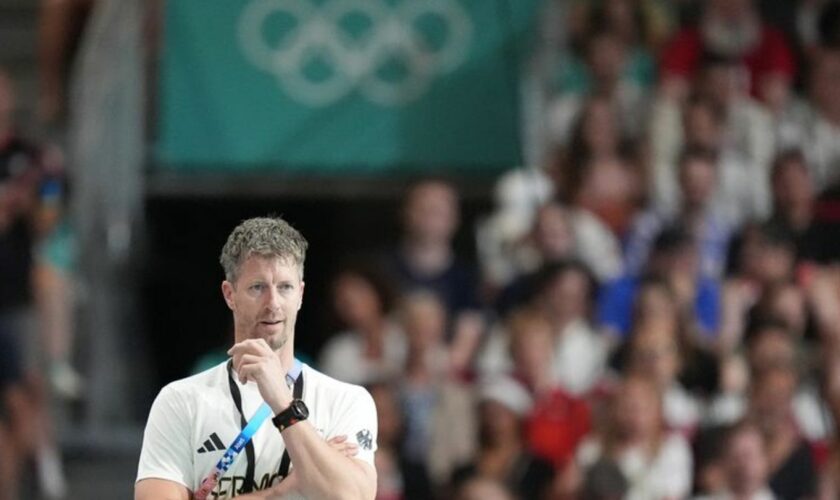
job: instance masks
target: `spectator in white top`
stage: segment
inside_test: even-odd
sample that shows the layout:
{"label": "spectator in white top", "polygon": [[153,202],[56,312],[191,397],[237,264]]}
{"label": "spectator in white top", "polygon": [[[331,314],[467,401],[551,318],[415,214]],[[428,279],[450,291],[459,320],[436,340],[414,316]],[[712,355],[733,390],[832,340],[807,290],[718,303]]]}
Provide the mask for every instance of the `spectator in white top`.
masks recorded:
{"label": "spectator in white top", "polygon": [[[575,257],[586,263],[601,282],[618,276],[622,270],[621,248],[618,240],[608,227],[589,211],[565,205],[555,200],[549,200],[542,204],[525,210],[510,210],[503,207],[480,225],[477,232],[479,247],[488,287],[499,295],[495,298],[498,311],[503,314],[516,304],[524,284],[545,264]],[[523,222],[523,218],[533,219],[530,226],[524,229],[517,226]]]}
{"label": "spectator in white top", "polygon": [[667,210],[672,210],[679,205],[672,165],[685,145],[697,145],[716,149],[720,158],[719,177],[721,188],[717,196],[722,208],[733,224],[739,224],[750,218],[766,216],[769,212],[769,163],[775,147],[771,117],[763,108],[749,97],[742,84],[743,68],[734,60],[710,54],[705,57],[697,83],[696,96],[683,107],[680,102],[661,99],[654,106],[651,132],[656,202]]}
{"label": "spectator in white top", "polygon": [[453,468],[472,457],[476,448],[476,421],[472,389],[454,376],[444,338],[447,318],[445,308],[435,295],[429,292],[414,292],[403,298],[399,307],[399,319],[408,341],[406,363],[400,380],[399,391],[405,418],[405,430],[402,446],[406,499],[433,498],[437,489],[441,488],[449,479]]}
{"label": "spectator in white top", "polygon": [[583,106],[587,95],[600,95],[610,100],[617,109],[621,120],[619,126],[627,133],[638,137],[646,131],[638,123],[644,123],[647,109],[647,89],[625,76],[630,48],[618,34],[601,27],[589,33],[585,42],[585,67],[592,79],[586,93],[570,92],[558,95],[549,105],[549,131],[554,142],[561,145],[567,144],[571,138],[572,126]]}
{"label": "spectator in white top", "polygon": [[531,167],[512,169],[501,176],[494,185],[494,211],[476,224],[476,246],[485,287],[497,292],[524,270],[519,257],[520,247],[531,231],[538,208],[552,199],[555,190],[553,181],[548,172],[542,168]]}
{"label": "spectator in white top", "polygon": [[628,378],[617,387],[610,403],[609,414],[602,431],[583,442],[578,451],[578,462],[584,472],[603,458],[615,460],[629,482],[629,489],[625,499],[630,500],[640,500],[682,498],[689,494],[692,482],[692,458],[690,449],[685,439],[678,434],[668,432],[665,428],[662,415],[660,396],[654,384],[639,378]]}
{"label": "spectator in white top", "polygon": [[[605,365],[608,347],[607,339],[596,331],[591,320],[595,282],[585,266],[575,261],[565,261],[547,266],[539,275],[531,304],[550,321],[553,334],[554,358],[552,365],[552,380],[572,395],[580,395],[589,391],[602,375]],[[479,370],[485,373],[508,373],[512,368],[509,348],[510,338],[507,332],[495,332],[488,340],[478,360]]]}
{"label": "spectator in white top", "polygon": [[578,208],[591,211],[618,236],[622,235],[645,194],[646,182],[639,160],[637,145],[620,130],[618,114],[613,104],[606,97],[595,95],[586,101],[575,123],[570,143],[559,160],[557,187],[557,196]]}
{"label": "spectator in white top", "polygon": [[[810,357],[799,356],[800,337],[792,323],[796,321],[804,323],[804,316],[801,311],[792,310],[785,317],[778,311],[771,316],[761,310],[752,322],[746,334],[746,364],[754,378],[767,370],[784,368],[793,370],[798,366],[803,366],[802,372],[807,375],[808,366],[807,361]],[[791,400],[790,416],[796,426],[797,433],[809,440],[815,442],[823,441],[831,435],[832,426],[825,416],[830,412],[820,397],[816,381],[805,377],[797,386]],[[708,415],[709,421],[729,424],[742,417],[747,409],[746,387],[734,386],[715,397]],[[779,293],[797,293],[797,289],[791,286],[782,285],[772,289],[769,294],[781,297]],[[784,300],[799,301],[800,297],[792,296]],[[794,304],[789,304],[794,309],[803,306]],[[763,305],[763,299],[760,308],[770,307]]]}
{"label": "spectator in white top", "polygon": [[782,125],[781,137],[782,147],[800,147],[805,154],[812,171],[815,184],[820,187],[825,187],[840,178],[840,101],[837,97],[837,90],[840,85],[840,49],[826,49],[817,50],[812,60],[808,88],[808,97],[809,105],[797,117]]}
{"label": "spectator in white top", "polygon": [[551,201],[538,208],[533,228],[527,241],[523,242],[516,256],[520,263],[520,273],[501,292],[496,300],[497,311],[504,316],[511,308],[518,306],[528,299],[526,292],[539,274],[540,269],[546,265],[572,259],[579,259],[592,271],[599,281],[617,277],[621,269],[621,250],[617,240],[607,227],[588,211],[572,208],[555,201]]}
{"label": "spectator in white top", "polygon": [[338,319],[346,329],[329,340],[322,350],[319,364],[324,373],[343,381],[355,384],[365,384],[375,380],[396,376],[400,372],[405,360],[406,343],[403,332],[389,318],[391,295],[386,283],[373,271],[362,266],[344,268],[334,279],[332,285],[333,306]]}
{"label": "spectator in white top", "polygon": [[653,383],[662,396],[664,420],[668,427],[687,436],[693,432],[700,418],[701,408],[699,401],[683,387],[678,378],[683,363],[678,334],[677,325],[664,318],[652,319],[636,324],[630,342],[627,371],[629,375],[641,377]]}

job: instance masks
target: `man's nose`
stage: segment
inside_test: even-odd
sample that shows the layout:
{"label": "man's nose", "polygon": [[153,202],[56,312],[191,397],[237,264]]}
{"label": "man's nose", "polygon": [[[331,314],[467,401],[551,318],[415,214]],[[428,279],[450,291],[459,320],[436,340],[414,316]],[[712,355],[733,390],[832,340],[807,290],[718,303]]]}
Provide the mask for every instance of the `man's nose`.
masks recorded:
{"label": "man's nose", "polygon": [[282,302],[282,294],[274,287],[269,287],[269,292],[266,297],[266,306],[268,309],[275,310],[279,309]]}

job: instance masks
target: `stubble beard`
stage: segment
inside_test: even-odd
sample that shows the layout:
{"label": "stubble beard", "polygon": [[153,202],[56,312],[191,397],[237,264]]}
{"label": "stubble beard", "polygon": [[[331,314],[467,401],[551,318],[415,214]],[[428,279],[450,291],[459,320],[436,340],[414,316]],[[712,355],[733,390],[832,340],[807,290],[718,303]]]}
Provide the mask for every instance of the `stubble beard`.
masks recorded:
{"label": "stubble beard", "polygon": [[282,349],[288,342],[288,335],[286,331],[283,331],[267,340],[272,350],[279,353]]}

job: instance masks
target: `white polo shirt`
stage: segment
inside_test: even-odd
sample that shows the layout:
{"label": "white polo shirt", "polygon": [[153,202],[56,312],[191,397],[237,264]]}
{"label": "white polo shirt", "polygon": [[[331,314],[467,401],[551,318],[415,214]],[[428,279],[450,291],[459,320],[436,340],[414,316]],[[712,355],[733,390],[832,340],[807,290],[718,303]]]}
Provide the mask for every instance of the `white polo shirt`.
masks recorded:
{"label": "white polo shirt", "polygon": [[[137,479],[158,478],[184,484],[191,492],[197,489],[241,430],[241,417],[232,396],[226,362],[199,374],[173,382],[162,389],[152,406],[146,427],[139,463]],[[308,420],[325,440],[342,434],[359,445],[359,453],[354,457],[373,465],[377,434],[377,421],[375,405],[370,395],[364,388],[335,380],[304,364],[301,374],[303,378],[303,400],[311,412]],[[268,488],[282,481],[278,472],[285,449],[282,434],[267,420],[252,438],[256,463],[254,477],[257,491]],[[244,449],[208,498],[218,499],[233,498],[245,482],[248,463],[247,455]],[[243,412],[247,421],[263,402],[256,383],[240,384],[235,374],[233,380],[241,395]]]}

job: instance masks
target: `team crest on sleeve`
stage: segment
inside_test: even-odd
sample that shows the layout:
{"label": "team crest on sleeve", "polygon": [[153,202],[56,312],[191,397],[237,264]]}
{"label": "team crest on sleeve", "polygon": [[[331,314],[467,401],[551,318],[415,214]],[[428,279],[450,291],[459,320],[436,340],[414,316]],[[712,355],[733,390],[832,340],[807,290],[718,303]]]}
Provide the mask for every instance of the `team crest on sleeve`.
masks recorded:
{"label": "team crest on sleeve", "polygon": [[357,432],[356,437],[358,443],[363,449],[368,450],[372,449],[373,444],[373,440],[371,432],[368,429],[364,429]]}

